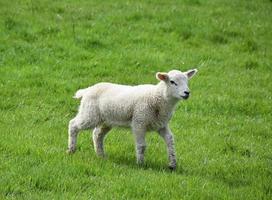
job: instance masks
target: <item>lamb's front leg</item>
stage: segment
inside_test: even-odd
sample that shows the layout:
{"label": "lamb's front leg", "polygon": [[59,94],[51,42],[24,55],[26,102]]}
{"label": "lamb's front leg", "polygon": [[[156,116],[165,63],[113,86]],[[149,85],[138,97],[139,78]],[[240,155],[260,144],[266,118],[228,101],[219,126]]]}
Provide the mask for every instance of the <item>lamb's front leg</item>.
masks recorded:
{"label": "lamb's front leg", "polygon": [[171,170],[175,170],[176,168],[176,158],[174,146],[174,140],[173,135],[169,127],[167,126],[163,128],[158,131],[159,133],[162,137],[166,143],[168,152],[169,163],[169,167]]}
{"label": "lamb's front leg", "polygon": [[144,154],[146,147],[145,136],[146,132],[145,128],[134,126],[132,127],[135,138],[136,146],[136,150],[137,164],[143,164],[144,162]]}

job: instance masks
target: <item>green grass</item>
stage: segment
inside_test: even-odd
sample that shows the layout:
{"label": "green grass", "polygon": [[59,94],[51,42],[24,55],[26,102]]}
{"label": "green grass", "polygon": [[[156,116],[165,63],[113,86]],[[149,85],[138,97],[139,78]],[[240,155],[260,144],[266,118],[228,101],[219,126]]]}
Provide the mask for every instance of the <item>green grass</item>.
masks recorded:
{"label": "green grass", "polygon": [[[150,0],[134,1],[115,1],[61,0],[57,1],[41,0],[34,1],[0,0],[0,194],[0,199],[251,199],[272,199],[272,117],[271,113],[272,87],[271,75],[272,57],[272,2],[268,0],[207,0],[155,1]],[[155,72],[173,69],[185,70],[196,66],[200,71],[191,81],[192,98],[180,104],[171,122],[171,127],[175,135],[178,164],[177,172],[170,172],[167,168],[166,146],[157,134],[149,134],[147,139],[146,166],[139,167],[135,164],[134,141],[129,129],[114,129],[106,139],[105,146],[108,158],[104,160],[96,157],[90,139],[90,133],[86,131],[79,136],[78,151],[72,156],[66,155],[68,121],[75,115],[79,102],[71,99],[75,91],[101,81],[130,84],[156,83]]]}

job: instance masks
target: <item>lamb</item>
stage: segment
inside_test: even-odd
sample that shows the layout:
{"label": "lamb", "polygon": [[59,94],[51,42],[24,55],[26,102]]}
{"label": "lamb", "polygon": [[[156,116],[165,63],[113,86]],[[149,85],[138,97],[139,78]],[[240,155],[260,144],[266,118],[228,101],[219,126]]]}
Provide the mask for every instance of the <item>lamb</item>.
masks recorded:
{"label": "lamb", "polygon": [[176,106],[179,101],[188,99],[190,92],[188,86],[188,80],[197,73],[197,69],[193,69],[186,72],[182,72],[177,70],[173,70],[167,73],[161,72],[156,73],[156,77],[160,82],[155,85],[148,84],[144,85],[132,86],[123,85],[108,83],[99,83],[87,88],[78,90],[73,98],[81,99],[81,102],[78,113],[69,123],[68,140],[68,153],[74,153],[76,149],[77,136],[80,130],[93,129],[93,142],[95,151],[98,156],[104,156],[103,141],[107,133],[115,126],[131,127],[133,133],[135,138],[137,163],[141,165],[144,161],[144,154],[146,147],[145,136],[147,131],[157,131],[159,135],[163,138],[167,146],[169,163],[169,168],[173,170],[176,169],[176,158],[174,146],[174,140],[173,135],[169,127],[169,123]]}

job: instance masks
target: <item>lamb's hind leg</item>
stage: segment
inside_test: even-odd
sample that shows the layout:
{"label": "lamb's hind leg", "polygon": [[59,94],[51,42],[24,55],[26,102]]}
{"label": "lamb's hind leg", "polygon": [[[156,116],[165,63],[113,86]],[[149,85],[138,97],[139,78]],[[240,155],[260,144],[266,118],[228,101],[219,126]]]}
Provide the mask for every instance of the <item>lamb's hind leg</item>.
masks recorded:
{"label": "lamb's hind leg", "polygon": [[76,147],[77,137],[80,130],[82,130],[90,128],[90,124],[88,122],[77,116],[69,122],[68,135],[68,148],[67,153],[74,153],[76,151]]}
{"label": "lamb's hind leg", "polygon": [[93,139],[94,149],[97,155],[100,156],[104,156],[104,152],[103,145],[104,139],[106,135],[111,129],[111,127],[105,126],[100,126],[96,127],[93,131]]}

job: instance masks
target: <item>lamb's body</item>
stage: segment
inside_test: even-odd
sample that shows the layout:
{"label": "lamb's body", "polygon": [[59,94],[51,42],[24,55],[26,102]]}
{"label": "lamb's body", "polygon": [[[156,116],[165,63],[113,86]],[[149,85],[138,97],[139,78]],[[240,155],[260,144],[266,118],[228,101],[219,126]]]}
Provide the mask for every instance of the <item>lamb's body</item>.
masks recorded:
{"label": "lamb's body", "polygon": [[[100,83],[85,89],[81,89],[75,94],[75,98],[80,99],[81,97],[81,102],[77,116],[69,122],[69,131],[68,152],[71,153],[75,151],[77,135],[80,130],[87,129],[94,129],[93,134],[93,138],[95,150],[98,155],[104,155],[103,144],[103,139],[112,127],[116,126],[131,127],[136,139],[136,143],[137,159],[138,163],[142,163],[144,159],[145,143],[145,136],[146,132],[151,130],[156,131],[165,139],[168,149],[171,168],[175,168],[176,162],[173,141],[173,137],[169,128],[168,123],[171,118],[173,112],[176,104],[181,98],[179,93],[173,97],[173,93],[174,89],[167,84],[165,79],[156,85],[148,85],[130,86],[107,83]],[[182,78],[180,71],[172,71],[172,79],[176,77]],[[187,84],[184,88],[188,91]]]}
{"label": "lamb's body", "polygon": [[145,130],[157,130],[165,126],[168,122],[171,116],[175,103],[169,104],[163,92],[163,84],[155,85],[148,85],[130,86],[107,83],[100,83],[90,87],[79,91],[82,95],[81,105],[79,111],[79,116],[89,123],[86,128],[92,128],[100,125],[111,126],[122,126],[129,127],[133,125],[133,123],[139,123],[147,129]]}

